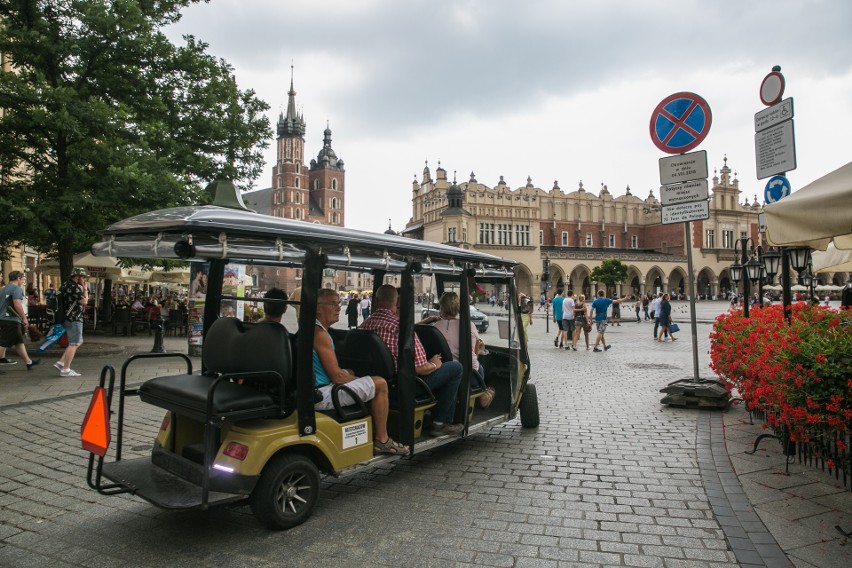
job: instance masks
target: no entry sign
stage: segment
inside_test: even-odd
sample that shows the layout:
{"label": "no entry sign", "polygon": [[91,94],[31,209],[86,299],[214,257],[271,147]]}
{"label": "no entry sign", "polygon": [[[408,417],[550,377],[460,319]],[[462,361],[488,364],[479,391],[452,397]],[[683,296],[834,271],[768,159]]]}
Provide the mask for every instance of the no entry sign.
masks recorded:
{"label": "no entry sign", "polygon": [[688,92],[682,92],[671,95],[659,103],[652,113],[650,124],[650,133],[652,141],[661,151],[671,154],[677,154],[687,152],[699,145],[706,137],[711,126],[712,118],[710,107],[704,99],[696,94]]}

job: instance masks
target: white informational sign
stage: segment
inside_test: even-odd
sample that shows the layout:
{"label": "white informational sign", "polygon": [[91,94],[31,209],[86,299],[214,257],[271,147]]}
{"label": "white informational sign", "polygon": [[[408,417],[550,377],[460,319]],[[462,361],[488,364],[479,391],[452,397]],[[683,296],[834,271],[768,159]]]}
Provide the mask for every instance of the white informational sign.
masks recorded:
{"label": "white informational sign", "polygon": [[660,201],[663,206],[705,200],[709,199],[709,191],[707,179],[702,179],[679,184],[664,186],[660,187]]}
{"label": "white informational sign", "polygon": [[757,171],[757,178],[762,179],[796,169],[796,161],[794,127],[794,123],[791,119],[756,133],[755,138],[755,148]]}
{"label": "white informational sign", "polygon": [[793,98],[788,98],[773,106],[758,112],[754,116],[755,132],[758,132],[782,122],[792,119],[794,115]]}
{"label": "white informational sign", "polygon": [[765,213],[759,213],[758,216],[758,229],[760,233],[765,233],[766,231],[766,224]]}
{"label": "white informational sign", "polygon": [[348,425],[342,427],[342,448],[345,449],[368,443],[369,439],[368,425],[367,421],[363,421]]}
{"label": "white informational sign", "polygon": [[665,225],[700,220],[704,220],[709,218],[709,200],[685,203],[661,207],[661,224]]}
{"label": "white informational sign", "polygon": [[708,175],[706,151],[698,151],[685,154],[669,156],[659,159],[660,181],[661,185],[668,185],[701,179],[706,179]]}

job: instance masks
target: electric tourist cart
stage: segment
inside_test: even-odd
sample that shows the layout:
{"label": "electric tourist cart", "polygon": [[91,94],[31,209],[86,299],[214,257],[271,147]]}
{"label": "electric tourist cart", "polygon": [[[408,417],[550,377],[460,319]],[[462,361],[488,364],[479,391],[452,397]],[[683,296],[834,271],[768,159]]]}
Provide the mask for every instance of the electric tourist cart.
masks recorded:
{"label": "electric tourist cart", "polygon": [[[497,392],[487,409],[473,403],[484,393],[471,379],[471,361],[465,358],[454,420],[465,425],[461,435],[426,436],[434,396],[414,371],[414,334],[420,337],[428,356],[449,351],[443,337],[432,327],[414,324],[421,309],[414,304],[417,294],[439,295],[447,289],[459,292],[461,329],[470,328],[470,296],[484,289],[515,299],[514,261],[462,248],[386,234],[378,234],[258,214],[246,208],[236,191],[228,196],[217,196],[212,205],[190,206],[154,211],[123,220],[101,232],[101,240],[91,247],[94,255],[190,261],[207,276],[205,296],[195,304],[202,305],[201,370],[193,370],[192,359],[181,353],[143,354],[130,357],[118,372],[105,366],[82,427],[83,448],[89,450],[88,485],[105,495],[132,493],[159,507],[174,510],[201,509],[245,500],[261,523],[273,529],[292,528],[308,519],[320,492],[320,475],[345,476],[401,456],[373,455],[373,428],[368,405],[341,406],[333,394],[334,409],[316,411],[312,351],[318,291],[339,273],[370,275],[374,289],[386,282],[399,287],[400,321],[398,369],[378,336],[365,330],[347,329],[345,316],[331,331],[341,367],[354,369],[356,376],[377,375],[387,379],[390,393],[389,434],[417,455],[519,417],[523,427],[538,427],[539,419],[535,388],[530,382],[529,356],[516,302],[510,301],[488,333],[483,335],[487,352],[479,357],[486,370],[486,384]],[[298,313],[297,328],[247,322],[232,306],[259,302],[259,298],[242,295],[229,285],[234,266],[293,269],[301,277],[301,297],[284,301]],[[158,433],[153,425],[151,455],[124,459],[122,449],[125,433],[138,432],[139,424],[130,424],[130,406],[142,402],[165,410]],[[127,385],[128,367],[160,358],[182,358],[187,368],[180,375],[155,376],[135,385]],[[460,334],[460,353],[471,352],[470,335]]]}

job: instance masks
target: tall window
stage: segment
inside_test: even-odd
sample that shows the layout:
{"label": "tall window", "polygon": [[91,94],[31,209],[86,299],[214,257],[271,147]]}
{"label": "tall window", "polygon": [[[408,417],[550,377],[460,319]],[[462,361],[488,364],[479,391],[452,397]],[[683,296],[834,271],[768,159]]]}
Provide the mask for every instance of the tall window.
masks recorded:
{"label": "tall window", "polygon": [[568,232],[563,231],[561,234],[561,245],[564,246],[568,246],[569,244]]}
{"label": "tall window", "polygon": [[497,225],[498,229],[497,238],[498,236],[497,244],[502,245],[512,245],[512,224],[501,224],[503,223]]}
{"label": "tall window", "polygon": [[542,230],[540,230],[539,233],[539,245],[544,245],[544,241],[543,234],[544,234]]}
{"label": "tall window", "polygon": [[300,188],[300,179],[301,178],[297,177],[295,179],[295,186],[296,188]]}
{"label": "tall window", "polygon": [[634,249],[638,248],[638,236],[636,235],[632,235],[631,238],[631,248],[635,248]]}
{"label": "tall window", "polygon": [[728,249],[734,248],[734,230],[722,230],[722,247]]}
{"label": "tall window", "polygon": [[331,188],[333,190],[337,190],[337,179],[335,178],[332,179]]}
{"label": "tall window", "polygon": [[479,223],[479,244],[490,244],[494,243],[494,224],[484,223]]}
{"label": "tall window", "polygon": [[520,246],[529,246],[530,242],[530,230],[528,225],[515,225],[515,243]]}
{"label": "tall window", "polygon": [[614,248],[615,246],[615,235],[611,233],[608,237],[608,247],[610,248]]}
{"label": "tall window", "polygon": [[710,249],[715,248],[715,229],[707,229],[705,233],[705,247]]}
{"label": "tall window", "polygon": [[592,233],[587,233],[586,236],[586,247],[593,247],[593,237]]}
{"label": "tall window", "polygon": [[467,242],[467,231],[466,227],[462,227],[461,236],[462,242]]}
{"label": "tall window", "polygon": [[449,227],[448,230],[448,242],[457,242],[456,235],[456,228],[454,227]]}

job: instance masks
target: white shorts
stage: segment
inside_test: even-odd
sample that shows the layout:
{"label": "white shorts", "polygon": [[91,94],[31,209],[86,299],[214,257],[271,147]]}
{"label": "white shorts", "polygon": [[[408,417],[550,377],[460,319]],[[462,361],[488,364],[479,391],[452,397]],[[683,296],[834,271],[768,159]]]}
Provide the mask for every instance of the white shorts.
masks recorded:
{"label": "white shorts", "polygon": [[[371,376],[363,376],[345,384],[345,386],[352,390],[362,401],[366,402],[372,400],[375,396],[375,384]],[[334,408],[331,397],[331,392],[334,384],[329,384],[318,389],[322,395],[322,400],[314,405],[316,410],[328,410]],[[356,403],[346,390],[340,390],[338,398],[341,406],[349,406]]]}

